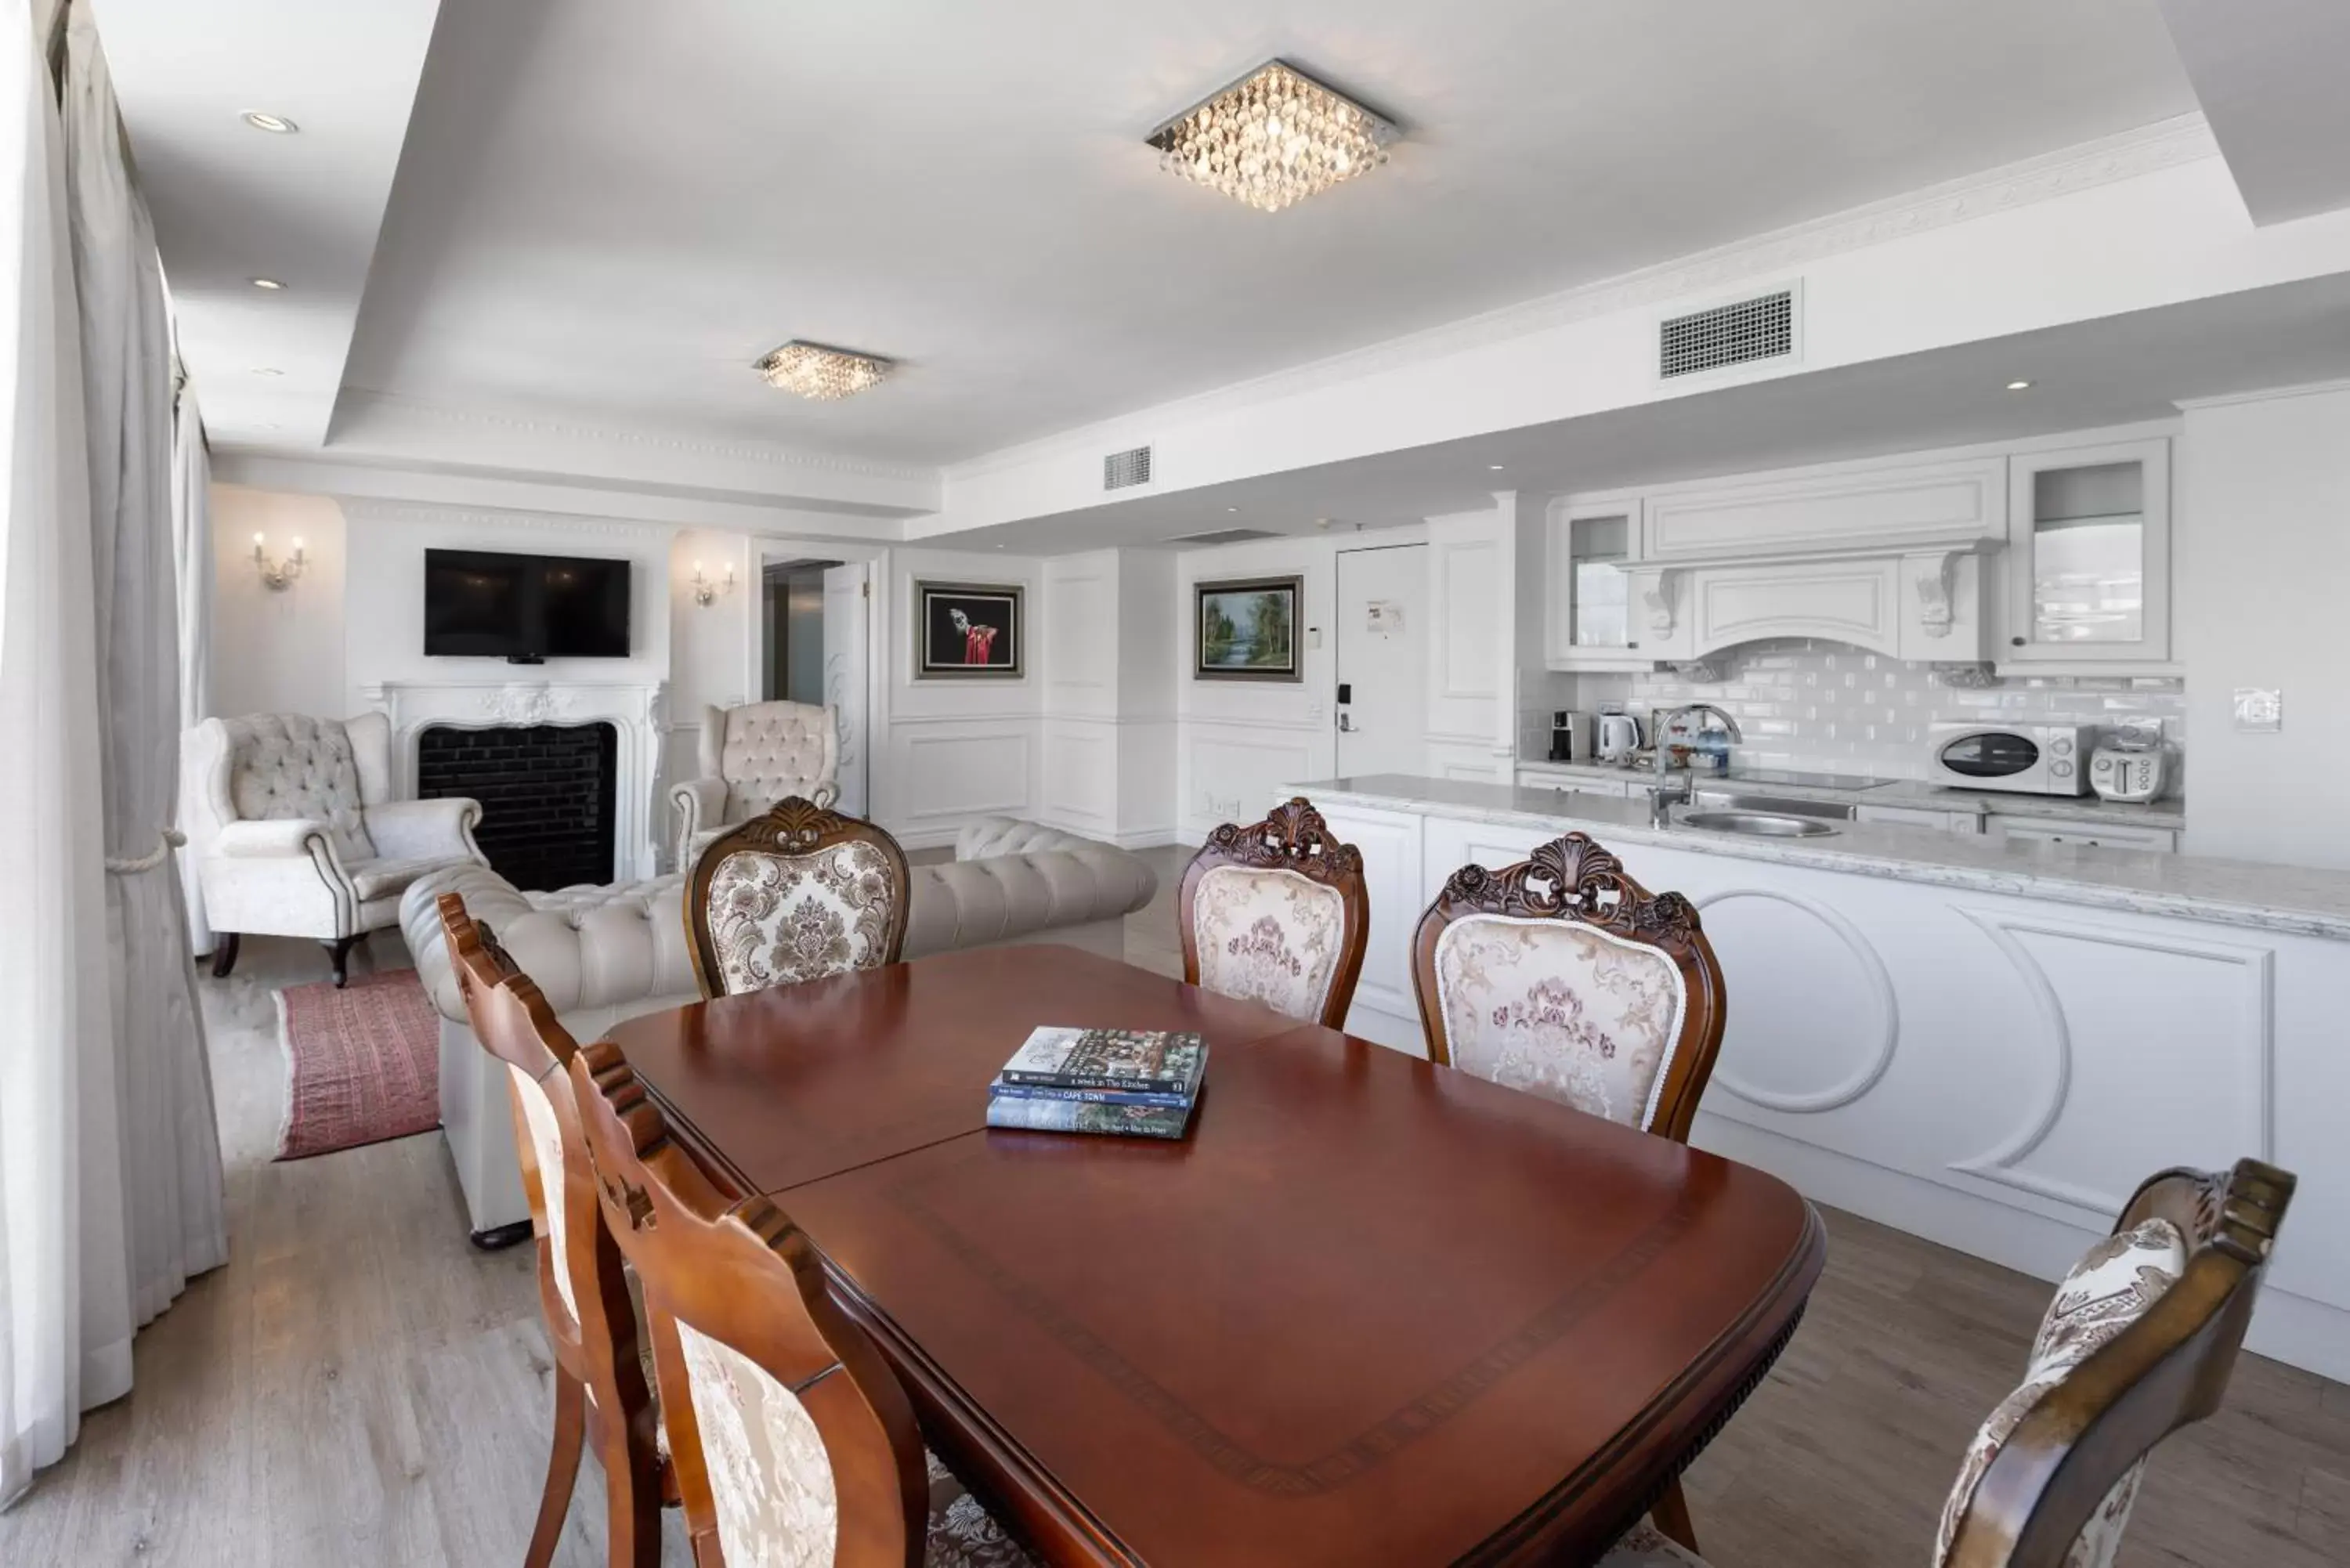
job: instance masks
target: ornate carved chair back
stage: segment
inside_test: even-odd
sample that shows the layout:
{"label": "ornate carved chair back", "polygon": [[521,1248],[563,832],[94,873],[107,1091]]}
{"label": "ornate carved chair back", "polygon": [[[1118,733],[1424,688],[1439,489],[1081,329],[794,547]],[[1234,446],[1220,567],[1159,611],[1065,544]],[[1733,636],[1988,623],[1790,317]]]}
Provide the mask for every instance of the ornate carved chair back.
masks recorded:
{"label": "ornate carved chair back", "polygon": [[693,866],[681,904],[696,978],[705,997],[733,994],[893,963],[899,958],[907,925],[910,879],[904,854],[893,837],[877,826],[794,796],[711,842]]}
{"label": "ornate carved chair back", "polygon": [[834,1305],[809,1240],[771,1201],[755,1196],[731,1207],[676,1143],[618,1047],[608,1042],[589,1045],[570,1065],[606,1220],[640,1279],[695,1563],[837,1564],[841,1568],[912,1568],[923,1561],[929,1501],[923,1447],[909,1401],[865,1334]]}
{"label": "ornate carved chair back", "polygon": [[1178,918],[1186,981],[1222,995],[1259,1002],[1302,1021],[1342,1028],[1360,972],[1370,919],[1360,852],[1336,839],[1307,800],[1297,796],[1256,824],[1220,826],[1188,866],[1178,891]]}
{"label": "ornate carved chair back", "polygon": [[1934,1562],[1940,1568],[2106,1568],[2112,1563],[2138,1489],[2146,1454],[2168,1433],[2213,1413],[2224,1396],[2274,1241],[2297,1183],[2293,1175],[2249,1158],[2225,1172],[2165,1170],[2141,1186],[2117,1220],[2112,1238],[2091,1251],[2063,1282],[2042,1325],[2024,1382],[1996,1408],[1979,1432],[1944,1513]]}
{"label": "ornate carved chair back", "polygon": [[533,981],[468,913],[460,895],[442,894],[437,905],[452,965],[477,1039],[508,1068],[517,1153],[536,1241],[540,1294],[557,1367],[556,1452],[527,1563],[549,1562],[561,1530],[581,1447],[592,1437],[607,1476],[613,1536],[626,1544],[629,1559],[658,1562],[658,1515],[666,1480],[660,1419],[649,1372],[649,1361],[620,1253],[602,1220],[571,1083],[563,1070],[577,1048]]}
{"label": "ornate carved chair back", "polygon": [[1535,848],[1530,859],[1497,871],[1474,864],[1458,869],[1420,919],[1412,946],[1415,987],[1431,1060],[1684,1143],[1718,1053],[1725,1022],[1722,972],[1691,905],[1679,894],[1651,895],[1626,873],[1616,857],[1579,832]]}

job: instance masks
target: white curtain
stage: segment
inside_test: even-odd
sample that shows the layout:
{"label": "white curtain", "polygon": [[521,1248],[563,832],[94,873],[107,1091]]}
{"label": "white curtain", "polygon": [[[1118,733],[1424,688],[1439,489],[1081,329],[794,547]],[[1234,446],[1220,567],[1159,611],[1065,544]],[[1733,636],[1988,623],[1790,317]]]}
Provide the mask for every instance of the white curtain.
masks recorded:
{"label": "white curtain", "polygon": [[77,1436],[80,1412],[129,1392],[132,1333],[225,1253],[220,1163],[208,1069],[172,855],[181,688],[167,330],[151,223],[130,181],[116,107],[94,30],[79,0],[68,25],[62,115],[50,47],[59,0],[0,0],[0,493],[6,506],[0,572],[0,1501],[14,1497]]}
{"label": "white curtain", "polygon": [[[180,640],[180,725],[182,732],[212,714],[210,627],[213,564],[209,498],[210,479],[208,445],[194,389],[183,383],[179,388],[173,424],[172,497]],[[177,855],[191,951],[203,955],[214,948],[194,862],[203,846],[190,841]],[[183,794],[178,820],[184,826],[199,819]]]}
{"label": "white curtain", "polygon": [[0,547],[0,1500],[16,1495],[75,1438],[82,1409],[124,1394],[130,1385],[132,1322],[109,973],[92,956],[108,951],[88,465],[62,133],[47,52],[59,0],[0,0],[0,496],[5,496],[5,543]]}
{"label": "white curtain", "polygon": [[226,1260],[222,1172],[210,1073],[172,842],[178,801],[182,694],[179,574],[172,498],[173,429],[171,335],[151,219],[131,179],[120,114],[88,0],[71,0],[63,109],[92,483],[90,493],[108,872],[108,918],[130,1285],[135,1323],[145,1324],[182,1293],[189,1278]]}
{"label": "white curtain", "polygon": [[209,502],[210,478],[208,443],[193,386],[179,385],[172,425],[172,547],[176,577],[179,639],[180,726],[190,728],[212,714],[210,626],[212,588],[214,568]]}

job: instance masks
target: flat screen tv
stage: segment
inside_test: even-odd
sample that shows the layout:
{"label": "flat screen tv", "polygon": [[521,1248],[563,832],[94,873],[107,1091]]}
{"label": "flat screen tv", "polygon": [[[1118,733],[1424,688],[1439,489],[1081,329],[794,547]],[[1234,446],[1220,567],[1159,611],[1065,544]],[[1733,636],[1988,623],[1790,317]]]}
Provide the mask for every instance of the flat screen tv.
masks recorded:
{"label": "flat screen tv", "polygon": [[428,548],[425,554],[425,655],[496,657],[527,664],[549,658],[628,658],[630,564],[627,561]]}

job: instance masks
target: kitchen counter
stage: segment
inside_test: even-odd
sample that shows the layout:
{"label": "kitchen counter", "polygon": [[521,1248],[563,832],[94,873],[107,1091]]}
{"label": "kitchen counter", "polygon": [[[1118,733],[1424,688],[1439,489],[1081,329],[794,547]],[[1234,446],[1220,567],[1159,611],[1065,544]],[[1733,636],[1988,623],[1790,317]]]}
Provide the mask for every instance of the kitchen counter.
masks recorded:
{"label": "kitchen counter", "polygon": [[[1951,812],[1972,812],[1984,816],[2013,816],[2101,823],[2109,822],[2176,831],[2185,828],[2184,798],[2172,795],[2147,804],[2110,803],[2095,796],[2065,797],[1954,788],[1919,781],[1893,781],[1861,790],[1742,781],[1733,775],[1699,774],[1695,781],[1699,788],[1742,789],[1752,794],[1845,804],[1887,805]],[[1518,768],[1597,779],[1630,780],[1643,790],[1655,783],[1654,769],[1628,768],[1604,762],[1561,763],[1534,758],[1520,759]]]}
{"label": "kitchen counter", "polygon": [[[1861,823],[1838,824],[1830,836],[1779,840],[1705,831],[1677,824],[1662,831],[1651,827],[1646,796],[1621,799],[1549,789],[1390,774],[1307,782],[1284,787],[1315,801],[1542,829],[1584,827],[1607,843],[1648,843],[1702,853],[2350,941],[2350,873],[2166,853],[2002,839]],[[1816,792],[1842,800],[1871,799],[1877,792]],[[1753,785],[1754,793],[1792,794],[1795,789]]]}
{"label": "kitchen counter", "polygon": [[1649,823],[1648,799],[1397,774],[1297,783],[1361,861],[1370,914],[1347,1031],[1399,1050],[1426,1054],[1414,942],[1420,917],[1463,866],[1506,867],[1571,829],[1589,833],[1649,889],[1680,894],[1696,912],[1722,971],[1726,1032],[1691,1134],[1697,1146],[1773,1171],[1819,1200],[2052,1280],[2096,1240],[2148,1172],[2179,1162],[2216,1169],[2250,1154],[2297,1172],[2296,1243],[2278,1251],[2247,1345],[2330,1378],[2350,1379],[2350,1146],[2340,1128],[2350,1084],[2340,1004],[2350,938],[2350,873],[1861,822],[1813,839],[1756,838]]}

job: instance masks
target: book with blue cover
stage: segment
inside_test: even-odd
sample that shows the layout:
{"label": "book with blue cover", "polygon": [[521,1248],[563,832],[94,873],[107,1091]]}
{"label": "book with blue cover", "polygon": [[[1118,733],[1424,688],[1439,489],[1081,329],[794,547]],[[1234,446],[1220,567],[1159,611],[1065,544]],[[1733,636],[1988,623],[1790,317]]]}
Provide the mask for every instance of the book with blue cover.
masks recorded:
{"label": "book with blue cover", "polygon": [[1145,1137],[1173,1140],[1183,1137],[1193,1108],[1103,1104],[1088,1101],[1029,1099],[991,1095],[985,1125],[996,1128]]}
{"label": "book with blue cover", "polygon": [[1198,1033],[1045,1026],[1037,1028],[1002,1069],[999,1082],[1007,1086],[1175,1096],[1186,1102],[1195,1094],[1205,1066],[1209,1047]]}
{"label": "book with blue cover", "polygon": [[1191,1106],[1193,1095],[1176,1091],[1145,1091],[1009,1083],[1000,1074],[989,1085],[990,1096],[1002,1098],[1066,1101],[1107,1105],[1139,1106],[1180,1109]]}

